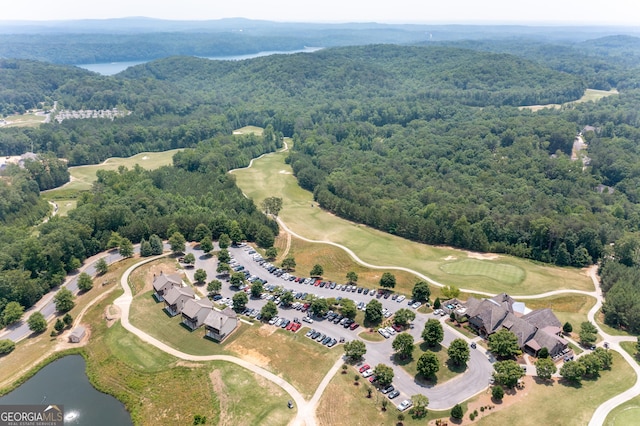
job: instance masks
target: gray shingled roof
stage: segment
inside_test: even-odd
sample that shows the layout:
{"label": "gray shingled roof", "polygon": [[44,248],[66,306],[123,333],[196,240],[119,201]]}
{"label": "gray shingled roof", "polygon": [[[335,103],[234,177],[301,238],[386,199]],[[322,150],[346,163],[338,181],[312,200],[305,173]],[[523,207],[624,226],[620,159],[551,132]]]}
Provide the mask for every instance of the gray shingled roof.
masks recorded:
{"label": "gray shingled roof", "polygon": [[173,287],[165,294],[164,298],[165,302],[172,306],[180,297],[180,296],[184,295],[193,299],[195,295],[193,290],[189,287]]}
{"label": "gray shingled roof", "polygon": [[536,326],[537,328],[542,329],[549,326],[558,327],[562,325],[550,308],[541,309],[532,311],[527,314],[522,316],[522,319],[527,321],[527,322]]}
{"label": "gray shingled roof", "polygon": [[174,286],[181,286],[182,281],[182,277],[178,274],[160,274],[155,277],[153,282],[153,286],[156,291],[162,289],[168,282]]}
{"label": "gray shingled roof", "polygon": [[182,311],[182,314],[192,319],[205,315],[203,311],[212,310],[213,306],[211,301],[207,299],[201,299],[199,300],[191,299],[186,302]]}
{"label": "gray shingled roof", "polygon": [[204,325],[214,328],[219,330],[223,328],[224,324],[228,321],[236,318],[235,312],[230,311],[233,312],[233,316],[227,315],[227,308],[223,311],[219,311],[214,309],[210,311],[204,321]]}

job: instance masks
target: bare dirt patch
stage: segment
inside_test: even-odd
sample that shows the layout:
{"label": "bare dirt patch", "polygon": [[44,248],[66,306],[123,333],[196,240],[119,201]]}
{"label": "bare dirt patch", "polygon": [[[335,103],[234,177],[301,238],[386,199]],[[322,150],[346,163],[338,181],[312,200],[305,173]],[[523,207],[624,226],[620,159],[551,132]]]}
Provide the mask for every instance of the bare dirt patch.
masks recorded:
{"label": "bare dirt patch", "polygon": [[142,294],[152,290],[153,281],[155,276],[162,273],[167,274],[171,274],[178,273],[184,277],[183,271],[178,269],[178,265],[174,259],[159,259],[161,260],[154,261],[149,264],[140,267],[132,273],[130,281],[133,287],[134,294]]}
{"label": "bare dirt patch", "polygon": [[292,174],[292,172],[284,170],[280,170],[279,173],[282,174]]}
{"label": "bare dirt patch", "polygon": [[115,305],[111,304],[113,305],[108,305],[105,309],[105,313],[104,317],[106,321],[106,324],[108,328],[112,326],[121,316],[121,313],[120,308]]}
{"label": "bare dirt patch", "polygon": [[458,258],[455,256],[450,255],[446,257],[442,260],[449,261],[455,260]]}
{"label": "bare dirt patch", "polygon": [[218,424],[222,426],[229,425],[233,425],[233,419],[229,416],[229,412],[228,408],[230,403],[225,384],[224,384],[220,370],[213,370],[210,375],[210,377],[214,391],[219,400],[220,404],[220,416]]}
{"label": "bare dirt patch", "polygon": [[67,330],[58,336],[56,338],[56,345],[53,351],[59,351],[79,347],[85,346],[89,342],[91,335],[91,329],[85,323],[84,326],[87,334],[83,338],[79,343],[69,343],[69,336],[73,330],[73,327]]}
{"label": "bare dirt patch", "polygon": [[490,253],[482,253],[467,251],[467,256],[470,258],[482,260],[495,260],[499,258],[500,256],[496,254]]}
{"label": "bare dirt patch", "polygon": [[226,348],[229,350],[235,352],[240,355],[241,358],[261,367],[267,367],[270,363],[271,360],[269,358],[255,350],[244,347],[234,341]]}

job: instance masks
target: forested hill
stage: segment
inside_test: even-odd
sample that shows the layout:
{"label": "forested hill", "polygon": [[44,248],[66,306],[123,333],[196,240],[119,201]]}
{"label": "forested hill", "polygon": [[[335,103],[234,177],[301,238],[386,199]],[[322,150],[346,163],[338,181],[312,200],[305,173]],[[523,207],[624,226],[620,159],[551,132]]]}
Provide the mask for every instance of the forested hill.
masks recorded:
{"label": "forested hill", "polygon": [[373,99],[416,99],[422,101],[433,99],[446,100],[473,106],[502,105],[525,105],[566,102],[580,97],[586,87],[581,78],[552,70],[542,65],[510,55],[489,53],[445,47],[422,47],[383,45],[326,49],[311,54],[277,55],[240,62],[224,62],[182,57],[169,58],[133,67],[120,74],[125,78],[152,78],[169,81],[183,89],[199,89],[227,102],[233,99],[250,99],[255,102],[282,103],[302,105],[338,99],[349,99],[360,102]]}

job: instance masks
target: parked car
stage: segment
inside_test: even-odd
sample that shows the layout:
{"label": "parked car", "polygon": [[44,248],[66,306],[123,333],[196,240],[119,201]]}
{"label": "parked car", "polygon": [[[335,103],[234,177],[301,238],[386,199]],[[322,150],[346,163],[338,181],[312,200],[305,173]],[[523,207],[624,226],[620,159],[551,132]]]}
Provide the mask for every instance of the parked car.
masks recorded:
{"label": "parked car", "polygon": [[371,368],[370,367],[368,364],[364,364],[364,365],[360,367],[359,372],[362,373],[367,370]]}
{"label": "parked car", "polygon": [[477,346],[475,342],[471,342],[470,346],[472,349],[476,349]]}
{"label": "parked car", "polygon": [[309,330],[305,335],[307,337],[311,337],[315,332],[315,330],[313,329]]}
{"label": "parked car", "polygon": [[381,392],[384,394],[386,394],[394,390],[395,389],[393,385],[390,385],[385,388],[381,389]]}
{"label": "parked car", "polygon": [[302,318],[302,320],[310,324],[314,323],[313,322],[313,319],[311,317],[307,316],[306,316]]}
{"label": "parked car", "polygon": [[421,303],[419,302],[414,302],[411,306],[412,308],[417,309],[421,306]]}
{"label": "parked car", "polygon": [[404,411],[413,405],[411,400],[407,399],[398,404],[397,409],[400,411]]}
{"label": "parked car", "polygon": [[358,328],[360,325],[357,323],[355,322],[353,323],[349,326],[350,330],[354,330]]}
{"label": "parked car", "polygon": [[393,390],[386,396],[390,399],[393,399],[399,396],[400,392],[397,390]]}
{"label": "parked car", "polygon": [[397,297],[396,301],[399,303],[405,300],[406,297],[403,295],[401,295]]}
{"label": "parked car", "polygon": [[327,345],[327,347],[331,348],[332,347],[336,345],[337,343],[337,341],[334,337]]}
{"label": "parked car", "polygon": [[367,378],[373,375],[374,373],[372,369],[370,368],[366,370],[362,373],[362,376],[365,378]]}

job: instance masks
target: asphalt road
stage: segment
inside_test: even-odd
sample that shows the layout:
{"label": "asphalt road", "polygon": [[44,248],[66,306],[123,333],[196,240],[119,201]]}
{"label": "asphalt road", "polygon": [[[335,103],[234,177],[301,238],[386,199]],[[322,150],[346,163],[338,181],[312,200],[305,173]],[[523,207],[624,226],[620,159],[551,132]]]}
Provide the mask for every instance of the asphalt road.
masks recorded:
{"label": "asphalt road", "polygon": [[[394,367],[394,378],[393,385],[402,393],[392,401],[396,404],[414,394],[423,394],[430,399],[429,407],[433,409],[449,409],[457,403],[483,391],[488,387],[493,368],[489,353],[479,345],[477,349],[471,349],[471,356],[466,372],[452,380],[436,386],[424,386],[417,382],[415,378],[393,363],[392,337],[381,342],[365,342],[367,349],[364,362],[372,366],[382,363]],[[339,296],[352,299],[357,303],[361,301],[366,303],[376,298],[362,293],[341,291],[333,289],[287,281],[273,275],[253,260],[247,249],[234,247],[228,248],[232,257],[252,274],[271,284],[280,285],[295,292],[305,292],[326,298]],[[326,320],[314,318],[314,324],[302,323],[304,327],[312,328],[339,340],[342,336],[347,341],[357,338],[358,333],[362,331],[362,327],[352,331]],[[192,252],[196,258],[195,267],[187,269],[187,273],[192,281],[195,270],[201,268],[207,272],[207,282],[216,276],[217,260],[213,257],[205,256],[202,251],[189,246],[186,252]],[[413,335],[416,342],[422,341],[420,335],[428,318],[437,318],[444,322],[445,317],[416,313],[413,329],[407,330]],[[444,337],[442,344],[446,347],[454,338],[462,338],[470,342],[472,341],[443,323]],[[410,308],[406,300],[400,303],[390,299],[379,298],[382,306],[394,312],[401,308]],[[296,317],[301,319],[305,314],[300,311],[279,307],[278,316],[292,320]],[[259,310],[266,302],[261,299],[249,299],[247,306]],[[232,297],[236,292],[223,280],[222,297]],[[332,349],[342,353],[342,345],[337,345]],[[379,393],[378,398],[386,397]]]}
{"label": "asphalt road", "polygon": [[[92,276],[96,274],[95,264],[100,258],[104,257],[107,263],[110,264],[122,259],[117,251],[111,251],[106,254],[102,253],[86,260],[84,265],[79,270],[68,275],[64,283],[57,290],[50,292],[46,295],[37,303],[23,314],[23,319],[7,328],[0,335],[0,339],[10,339],[16,342],[29,336],[32,333],[27,324],[27,320],[32,313],[39,310],[44,316],[48,320],[54,316],[56,312],[54,301],[55,294],[63,287],[67,288],[75,294],[78,292],[77,277],[81,272],[85,272]],[[134,250],[140,250],[137,245]]]}

